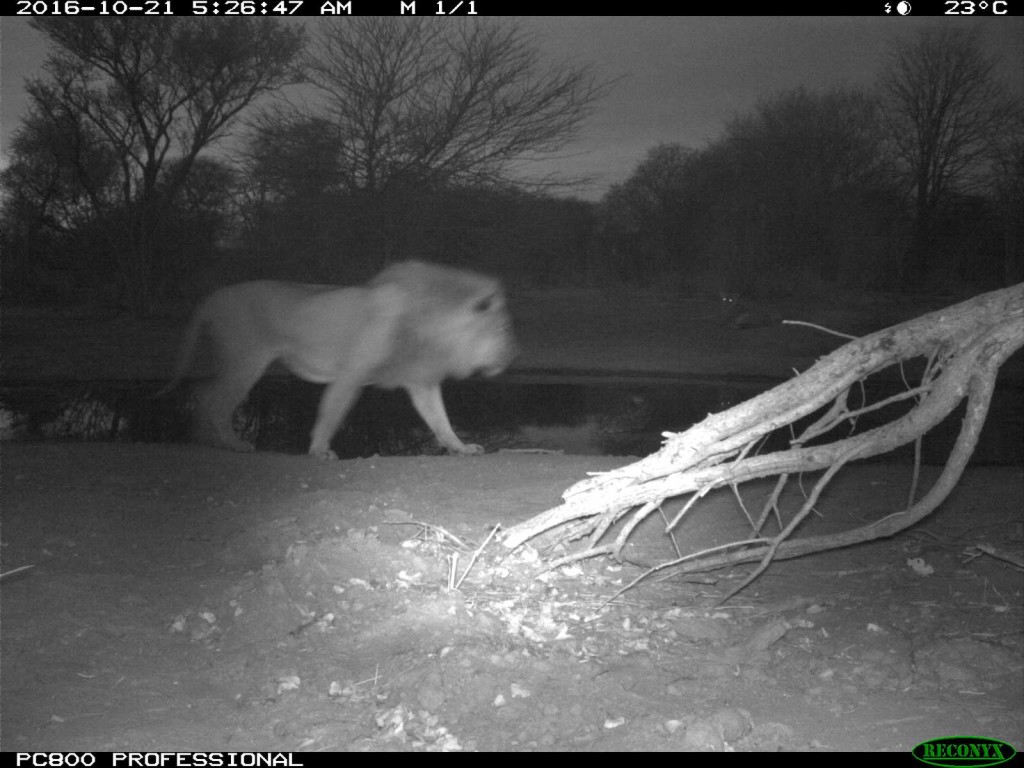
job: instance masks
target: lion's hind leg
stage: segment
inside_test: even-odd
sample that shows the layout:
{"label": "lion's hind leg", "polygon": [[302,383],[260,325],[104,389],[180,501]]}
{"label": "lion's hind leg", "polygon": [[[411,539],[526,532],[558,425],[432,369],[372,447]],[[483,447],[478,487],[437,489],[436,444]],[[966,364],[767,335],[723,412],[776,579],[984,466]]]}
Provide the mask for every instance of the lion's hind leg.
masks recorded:
{"label": "lion's hind leg", "polygon": [[252,444],[238,437],[233,428],[233,417],[235,410],[272,361],[272,357],[264,356],[242,361],[229,354],[221,363],[219,372],[211,381],[201,386],[197,393],[198,408],[196,428],[196,436],[198,440],[241,452],[251,452],[254,448]]}

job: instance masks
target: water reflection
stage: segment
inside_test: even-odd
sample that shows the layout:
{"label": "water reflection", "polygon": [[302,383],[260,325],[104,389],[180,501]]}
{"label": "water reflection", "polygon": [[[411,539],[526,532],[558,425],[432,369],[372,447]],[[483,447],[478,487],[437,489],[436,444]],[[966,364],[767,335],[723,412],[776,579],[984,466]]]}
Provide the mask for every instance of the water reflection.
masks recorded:
{"label": "water reflection", "polygon": [[[776,382],[758,379],[655,380],[558,376],[533,374],[488,381],[465,381],[446,384],[445,397],[453,424],[465,440],[482,444],[490,451],[505,448],[539,448],[571,454],[639,456],[658,450],[664,430],[681,431],[696,422],[772,387]],[[190,438],[191,402],[186,388],[159,399],[150,398],[162,382],[94,382],[0,387],[0,440],[68,439],[155,442],[187,442]],[[365,391],[332,444],[335,451],[343,458],[441,453],[432,436],[413,409],[404,392]],[[259,382],[236,415],[236,431],[260,450],[299,454],[305,452],[322,387],[294,379],[270,377]],[[1024,463],[1024,403],[1020,384],[998,388],[973,463],[1017,465]],[[963,413],[954,413],[924,440],[925,460],[930,463],[944,462],[956,436]],[[869,429],[900,414],[888,409],[859,420],[858,429]],[[760,450],[774,450],[786,446],[790,432],[780,430]],[[912,455],[909,447],[883,459],[909,461]],[[871,401],[885,396],[884,384],[877,391],[866,393]]]}

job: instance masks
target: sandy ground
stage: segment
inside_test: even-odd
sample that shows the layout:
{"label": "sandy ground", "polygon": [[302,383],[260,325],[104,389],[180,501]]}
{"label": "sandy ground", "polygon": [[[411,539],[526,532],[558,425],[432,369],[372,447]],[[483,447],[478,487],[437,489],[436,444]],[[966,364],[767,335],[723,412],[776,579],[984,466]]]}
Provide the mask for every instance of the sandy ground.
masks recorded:
{"label": "sandy ground", "polygon": [[[1022,646],[1024,574],[976,550],[983,542],[1021,555],[1023,497],[1020,469],[972,470],[933,520],[890,540],[776,565],[759,581],[721,607],[715,602],[748,571],[744,568],[682,579],[652,579],[608,607],[601,604],[642,569],[599,560],[537,578],[540,568],[532,550],[485,549],[458,590],[446,589],[452,557],[463,575],[471,552],[497,524],[509,526],[557,503],[560,491],[588,471],[616,466],[622,459],[495,454],[472,458],[379,458],[326,465],[274,454],[239,455],[189,446],[37,444],[4,446],[3,565],[35,567],[2,583],[1,709],[3,749],[20,750],[724,750],[907,750],[925,738],[970,733],[1024,745]],[[848,527],[889,512],[905,492],[909,468],[877,465],[849,471],[823,503],[812,532]],[[746,527],[730,493],[712,495],[677,536],[684,552],[744,536]],[[628,555],[640,563],[670,557],[670,544],[653,525],[636,539]]]}

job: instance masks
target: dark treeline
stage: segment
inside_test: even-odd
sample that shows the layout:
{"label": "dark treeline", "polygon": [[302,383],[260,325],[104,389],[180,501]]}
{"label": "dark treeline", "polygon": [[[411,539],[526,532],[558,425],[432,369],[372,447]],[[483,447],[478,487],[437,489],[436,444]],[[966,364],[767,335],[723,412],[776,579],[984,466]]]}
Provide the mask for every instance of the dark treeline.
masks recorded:
{"label": "dark treeline", "polygon": [[755,294],[876,290],[976,291],[1024,280],[1024,117],[971,32],[927,32],[893,51],[872,90],[794,91],[769,96],[724,127],[720,137],[701,149],[667,143],[651,148],[631,176],[594,203],[571,198],[572,179],[524,177],[525,162],[566,146],[612,84],[599,83],[587,68],[543,64],[535,46],[515,26],[367,17],[341,25],[319,24],[315,35],[267,21],[41,19],[34,22],[53,44],[44,76],[27,84],[33,107],[12,140],[11,163],[3,173],[1,285],[5,302],[100,302],[142,314],[237,280],[264,278],[340,283],[364,280],[392,260],[419,257],[493,272],[517,287],[626,285],[666,292],[738,291]]}

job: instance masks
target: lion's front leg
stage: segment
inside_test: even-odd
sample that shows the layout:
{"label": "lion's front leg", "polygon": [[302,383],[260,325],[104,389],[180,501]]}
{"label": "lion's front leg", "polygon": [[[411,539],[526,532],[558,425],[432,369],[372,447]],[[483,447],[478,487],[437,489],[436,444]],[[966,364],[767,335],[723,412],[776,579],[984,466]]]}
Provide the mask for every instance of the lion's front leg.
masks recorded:
{"label": "lion's front leg", "polygon": [[404,386],[408,392],[416,409],[442,446],[452,453],[464,455],[484,454],[483,446],[463,443],[453,430],[450,424],[443,401],[440,385],[426,386],[408,384]]}
{"label": "lion's front leg", "polygon": [[327,385],[319,403],[317,419],[311,432],[311,441],[308,453],[322,460],[337,460],[337,456],[330,448],[330,443],[362,387],[351,375],[337,379]]}

